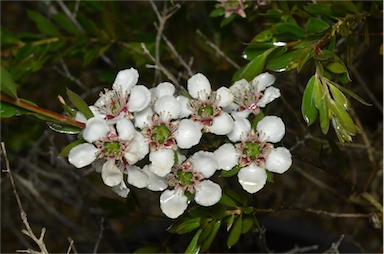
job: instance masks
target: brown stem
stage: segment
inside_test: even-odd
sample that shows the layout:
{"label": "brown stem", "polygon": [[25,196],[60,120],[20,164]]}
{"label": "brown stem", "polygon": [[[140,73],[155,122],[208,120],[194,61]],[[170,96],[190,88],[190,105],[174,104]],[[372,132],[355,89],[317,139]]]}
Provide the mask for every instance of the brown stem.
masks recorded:
{"label": "brown stem", "polygon": [[85,128],[85,124],[68,117],[49,110],[32,105],[28,103],[27,103],[19,98],[13,98],[9,96],[4,94],[0,94],[0,101],[3,101],[19,107],[27,110],[53,119],[62,122],[66,123],[70,125],[82,128],[82,129]]}

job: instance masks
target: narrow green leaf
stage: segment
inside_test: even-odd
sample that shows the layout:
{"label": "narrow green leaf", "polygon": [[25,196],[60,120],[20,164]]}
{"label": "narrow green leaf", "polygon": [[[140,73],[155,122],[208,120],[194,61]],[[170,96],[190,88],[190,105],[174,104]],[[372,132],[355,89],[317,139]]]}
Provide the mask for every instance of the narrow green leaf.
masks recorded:
{"label": "narrow green leaf", "polygon": [[1,27],[0,32],[1,44],[4,45],[11,44],[15,44],[21,42],[20,39],[13,34],[8,30],[3,27]]}
{"label": "narrow green leaf", "polygon": [[293,24],[284,23],[280,23],[275,26],[275,27],[278,33],[288,33],[294,35],[297,39],[301,39],[306,37],[306,34],[304,30],[298,26]]}
{"label": "narrow green leaf", "polygon": [[275,49],[275,47],[267,50],[262,54],[257,56],[253,60],[243,67],[236,72],[233,77],[233,80],[239,80],[243,78],[249,81],[262,72],[264,69],[266,57]]}
{"label": "narrow green leaf", "polygon": [[324,21],[320,19],[311,17],[308,21],[305,26],[307,33],[312,34],[324,32],[326,30],[330,27],[329,24]]}
{"label": "narrow green leaf", "polygon": [[280,56],[275,57],[271,57],[268,62],[266,68],[273,71],[280,72],[285,72],[290,70],[296,68],[298,64],[301,59],[306,57],[307,54],[309,54],[308,48],[300,48],[302,49],[298,49],[290,51]]}
{"label": "narrow green leaf", "polygon": [[231,170],[227,171],[225,170],[221,170],[220,175],[222,177],[231,177],[235,175],[239,172],[240,168],[240,167],[241,166],[238,165],[234,166]]}
{"label": "narrow green leaf", "polygon": [[225,11],[224,8],[220,7],[221,8],[217,8],[212,11],[209,15],[211,17],[218,17],[224,15]]}
{"label": "narrow green leaf", "polygon": [[314,98],[313,97],[314,89],[313,89],[316,78],[315,74],[308,82],[306,88],[305,88],[303,96],[301,109],[303,117],[308,126],[309,125],[313,124],[316,119],[318,114],[318,110],[315,106]]}
{"label": "narrow green leaf", "polygon": [[233,225],[235,219],[235,215],[233,214],[232,213],[229,217],[228,216],[226,221],[227,225],[226,228],[227,232],[229,232]]}
{"label": "narrow green leaf", "polygon": [[54,25],[45,17],[39,13],[34,11],[28,10],[27,12],[29,17],[34,21],[37,26],[37,28],[43,33],[52,36],[56,36],[60,35],[60,34]]}
{"label": "narrow green leaf", "polygon": [[203,230],[198,240],[198,244],[202,245],[203,242],[208,238],[212,231],[216,220],[210,220],[206,225],[199,227],[203,229]]}
{"label": "narrow green leaf", "polygon": [[92,112],[89,108],[85,101],[77,94],[67,88],[66,90],[67,94],[68,97],[71,102],[80,112],[84,114],[87,119],[91,118],[94,116]]}
{"label": "narrow green leaf", "polygon": [[337,88],[333,85],[331,84],[329,85],[331,93],[333,98],[336,102],[337,103],[343,105],[343,107],[347,110],[348,110],[350,105],[348,100],[342,92]]}
{"label": "narrow green leaf", "polygon": [[63,29],[68,33],[72,35],[76,35],[80,33],[73,23],[69,20],[68,16],[61,13],[59,13],[57,14],[52,16],[53,20]]}
{"label": "narrow green leaf", "polygon": [[224,193],[223,193],[221,198],[219,202],[222,204],[230,207],[237,208],[238,206],[235,201],[232,200],[229,196]]}
{"label": "narrow green leaf", "polygon": [[63,148],[59,154],[60,157],[64,157],[68,156],[70,150],[76,146],[80,144],[85,143],[85,140],[84,139],[80,139],[78,140],[77,140],[73,142],[72,142]]}
{"label": "narrow green leaf", "polygon": [[261,32],[254,37],[251,42],[251,44],[255,42],[265,42],[270,41],[273,37],[273,33],[271,29],[265,29],[265,30]]}
{"label": "narrow green leaf", "polygon": [[185,253],[193,254],[194,253],[199,253],[201,247],[198,243],[198,239],[199,239],[201,232],[202,234],[202,229],[199,229],[194,236],[188,246],[186,250],[185,249]]}
{"label": "narrow green leaf", "polygon": [[231,231],[227,240],[227,246],[229,249],[234,245],[237,243],[240,238],[240,237],[242,230],[242,215],[240,215],[236,220],[232,228],[231,227]]}
{"label": "narrow green leaf", "polygon": [[367,102],[363,99],[354,93],[350,90],[341,86],[336,83],[331,83],[343,92],[347,94],[355,99],[364,105],[368,106],[372,106],[373,105]]}
{"label": "narrow green leaf", "polygon": [[315,4],[309,4],[308,6],[304,6],[304,10],[311,14],[316,15],[323,15],[332,16],[334,15],[332,9],[328,6],[322,3],[317,3]]}
{"label": "narrow green leaf", "polygon": [[328,132],[330,123],[330,113],[328,103],[328,98],[324,98],[324,99],[320,101],[320,104],[318,108],[319,112],[320,126],[323,133],[324,134],[326,134]]}
{"label": "narrow green leaf", "polygon": [[187,217],[178,220],[167,230],[172,233],[184,234],[192,231],[200,227],[201,219],[200,217],[192,218]]}
{"label": "narrow green leaf", "polygon": [[253,226],[254,225],[254,221],[252,217],[252,214],[251,216],[247,216],[243,219],[242,224],[242,228],[241,232],[242,234],[246,234]]}
{"label": "narrow green leaf", "polygon": [[274,176],[273,172],[271,172],[267,170],[266,169],[267,178],[267,182],[274,183]]}
{"label": "narrow green leaf", "polygon": [[59,123],[53,122],[47,122],[47,125],[53,130],[59,133],[70,134],[79,134],[82,129],[78,127],[66,124]]}
{"label": "narrow green leaf", "polygon": [[29,112],[30,111],[25,110],[21,108],[5,102],[1,101],[0,102],[0,118],[8,118],[16,116],[20,116]]}
{"label": "narrow green leaf", "polygon": [[344,106],[339,103],[332,100],[330,102],[330,107],[333,113],[338,119],[340,121],[341,127],[347,131],[349,135],[355,135],[357,131],[356,125],[354,123],[348,112],[345,110]]}
{"label": "narrow green leaf", "polygon": [[347,70],[343,64],[337,61],[333,61],[335,62],[331,62],[326,65],[325,68],[332,72],[336,74],[341,74],[347,72]]}
{"label": "narrow green leaf", "polygon": [[9,72],[8,72],[2,65],[0,70],[1,70],[0,74],[1,78],[1,85],[0,83],[1,92],[3,92],[8,95],[12,97],[12,98],[16,98],[17,97],[17,93],[16,91],[17,86]]}
{"label": "narrow green leaf", "polygon": [[213,226],[211,231],[209,235],[206,240],[202,242],[201,247],[202,250],[208,250],[210,247],[216,236],[221,225],[221,220],[216,220],[212,221]]}

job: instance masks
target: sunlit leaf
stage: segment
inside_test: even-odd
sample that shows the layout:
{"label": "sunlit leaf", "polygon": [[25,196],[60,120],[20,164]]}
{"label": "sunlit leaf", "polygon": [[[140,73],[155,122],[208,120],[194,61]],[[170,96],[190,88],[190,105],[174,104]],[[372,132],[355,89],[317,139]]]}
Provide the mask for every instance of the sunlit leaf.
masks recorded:
{"label": "sunlit leaf", "polygon": [[66,92],[67,90],[67,95],[72,104],[82,113],[84,114],[87,119],[91,118],[94,116],[92,112],[89,108],[87,104],[80,96],[69,89],[67,87]]}
{"label": "sunlit leaf", "polygon": [[233,227],[231,229],[229,236],[227,240],[227,246],[229,249],[234,245],[237,243],[240,238],[240,237],[242,230],[242,215],[240,215],[236,220],[234,223]]}
{"label": "sunlit leaf", "polygon": [[351,135],[355,135],[357,131],[355,124],[352,119],[348,112],[345,110],[344,106],[339,103],[332,100],[330,102],[330,107],[334,115],[337,117],[341,124],[343,129],[344,129]]}
{"label": "sunlit leaf", "polygon": [[59,123],[53,122],[47,122],[47,125],[53,130],[59,133],[70,134],[79,134],[82,129],[78,127],[71,125]]}
{"label": "sunlit leaf", "polygon": [[314,99],[313,97],[314,89],[313,89],[316,78],[315,74],[308,82],[304,91],[301,108],[302,114],[304,119],[307,124],[308,125],[309,125],[313,124],[317,117],[318,113],[318,111],[315,105]]}
{"label": "sunlit leaf", "polygon": [[168,231],[172,233],[184,234],[192,231],[200,227],[201,219],[200,217],[192,218],[188,217],[177,220],[169,229],[168,227]]}
{"label": "sunlit leaf", "polygon": [[347,98],[345,96],[339,89],[332,85],[330,85],[330,89],[333,99],[339,104],[343,105],[343,106],[347,111],[349,108],[349,102]]}
{"label": "sunlit leaf", "polygon": [[350,90],[339,85],[340,84],[334,83],[333,82],[331,83],[343,92],[347,94],[355,99],[364,105],[368,106],[372,106],[373,105],[367,102],[356,94],[354,93]]}
{"label": "sunlit leaf", "polygon": [[341,74],[347,72],[347,70],[343,64],[337,61],[332,61],[334,62],[331,62],[325,66],[325,68],[332,72],[336,74]]}

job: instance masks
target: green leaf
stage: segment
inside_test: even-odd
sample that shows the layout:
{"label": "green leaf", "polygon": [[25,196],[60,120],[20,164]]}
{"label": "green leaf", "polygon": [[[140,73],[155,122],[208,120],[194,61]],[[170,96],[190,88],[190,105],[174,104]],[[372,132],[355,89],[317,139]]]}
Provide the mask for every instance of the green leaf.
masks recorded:
{"label": "green leaf", "polygon": [[236,220],[232,228],[231,229],[229,236],[227,240],[227,246],[229,249],[234,245],[237,243],[240,238],[240,237],[242,230],[242,215],[240,215]]}
{"label": "green leaf", "polygon": [[339,103],[332,100],[330,102],[330,107],[333,113],[338,119],[340,123],[342,126],[341,127],[351,135],[355,135],[357,131],[357,129],[352,119],[349,114],[345,109],[344,106]]}
{"label": "green leaf", "polygon": [[329,85],[331,93],[333,98],[336,102],[337,103],[343,105],[343,107],[347,110],[348,110],[350,105],[348,100],[342,92],[337,88],[333,85],[331,84]]}
{"label": "green leaf", "polygon": [[347,70],[344,64],[341,63],[337,61],[333,61],[335,62],[331,62],[326,65],[325,68],[332,72],[336,74],[340,74],[348,72],[347,71]]}
{"label": "green leaf", "polygon": [[317,3],[319,4],[311,4],[307,6],[304,6],[304,10],[313,15],[323,15],[332,16],[334,15],[332,9],[328,6],[322,3]]}
{"label": "green leaf", "polygon": [[67,16],[61,13],[59,13],[57,14],[52,16],[53,20],[63,29],[68,33],[72,35],[78,35],[79,33],[78,29],[75,26],[69,19]]}
{"label": "green leaf", "polygon": [[236,15],[234,14],[233,14],[227,18],[224,18],[220,24],[220,27],[223,27],[229,24],[235,19]]}
{"label": "green leaf", "polygon": [[325,31],[326,30],[330,27],[329,24],[322,20],[317,18],[310,18],[306,24],[305,27],[306,32],[310,34],[320,33]]}
{"label": "green leaf", "polygon": [[314,89],[313,89],[316,78],[314,74],[308,82],[306,88],[305,88],[303,96],[301,109],[303,117],[308,126],[309,125],[313,124],[317,117],[318,113],[318,111],[315,105],[313,97]]}
{"label": "green leaf", "polygon": [[275,47],[267,50],[262,54],[257,56],[253,60],[243,67],[236,72],[233,77],[233,80],[239,80],[243,78],[249,81],[262,72],[264,69],[266,57],[275,49]]}
{"label": "green leaf", "polygon": [[13,44],[21,42],[19,38],[14,35],[8,30],[3,27],[1,27],[0,32],[1,43],[2,45]]}
{"label": "green leaf", "polygon": [[267,182],[274,183],[274,176],[273,172],[271,172],[267,170],[266,169],[267,178]]}
{"label": "green leaf", "polygon": [[267,29],[263,31],[256,35],[251,42],[251,44],[255,42],[261,43],[259,42],[265,42],[270,41],[273,37],[273,33],[271,29]]}
{"label": "green leaf", "polygon": [[29,112],[29,111],[23,109],[14,105],[1,101],[0,102],[0,118],[8,118],[16,116],[20,116]]}
{"label": "green leaf", "polygon": [[92,112],[89,108],[85,101],[77,94],[67,88],[66,90],[67,94],[68,97],[71,102],[80,112],[84,114],[87,119],[91,118],[94,116]]}
{"label": "green leaf", "polygon": [[53,130],[59,133],[70,134],[79,134],[82,129],[78,127],[72,125],[59,123],[53,122],[47,122],[47,125]]}
{"label": "green leaf", "polygon": [[172,233],[183,234],[190,232],[200,227],[201,219],[201,217],[191,218],[187,217],[177,220],[169,229],[168,227],[168,231]]}
{"label": "green leaf", "polygon": [[222,177],[231,177],[235,175],[239,172],[240,168],[240,167],[241,166],[238,165],[234,166],[231,170],[227,171],[225,170],[221,170],[220,175]]}
{"label": "green leaf", "polygon": [[63,148],[59,154],[60,157],[64,157],[68,156],[70,150],[76,146],[80,144],[85,143],[85,140],[84,139],[80,139],[78,140],[77,140],[73,142],[72,142]]}
{"label": "green leaf", "polygon": [[209,15],[211,17],[218,17],[224,15],[225,11],[225,9],[221,7],[219,8],[217,8],[212,11]]}
{"label": "green leaf", "polygon": [[280,23],[276,25],[276,29],[278,33],[288,33],[294,35],[295,38],[297,39],[301,39],[306,37],[306,34],[304,30],[298,26],[293,24],[285,23]]}
{"label": "green leaf", "polygon": [[1,80],[0,89],[1,87],[1,92],[3,92],[8,95],[12,97],[12,98],[16,98],[17,97],[17,93],[16,91],[17,85],[14,81],[12,77],[8,71],[2,66],[1,67],[0,71]]}
{"label": "green leaf", "polygon": [[191,254],[195,253],[199,253],[201,247],[198,243],[198,239],[199,239],[201,232],[202,234],[202,229],[199,229],[194,236],[188,246],[186,250],[185,249],[185,253],[189,253]]}
{"label": "green leaf", "polygon": [[29,17],[34,21],[37,26],[37,28],[43,33],[52,36],[56,36],[60,35],[60,34],[56,28],[49,20],[39,13],[34,11],[28,10],[27,12]]}
{"label": "green leaf", "polygon": [[246,234],[253,226],[254,225],[254,221],[252,217],[252,214],[251,216],[247,216],[243,219],[242,224],[242,228],[241,232],[242,234]]}
{"label": "green leaf", "polygon": [[219,202],[222,204],[230,207],[237,208],[238,206],[235,201],[230,198],[229,196],[224,193],[223,193],[221,198]]}
{"label": "green leaf", "polygon": [[373,105],[367,102],[363,99],[354,93],[350,90],[341,86],[336,83],[331,83],[343,92],[347,94],[355,99],[361,103],[367,106],[371,106]]}
{"label": "green leaf", "polygon": [[285,72],[290,70],[296,68],[302,58],[305,58],[308,53],[309,55],[309,49],[307,48],[300,48],[302,49],[293,50],[286,53],[280,56],[274,57],[269,60],[266,66],[267,69],[277,72]]}
{"label": "green leaf", "polygon": [[[221,220],[213,220],[210,224],[212,225],[208,235],[205,239],[201,241],[201,249],[204,250],[208,250],[210,247],[217,234],[219,229],[221,225]],[[200,238],[204,237],[203,236],[203,234],[202,234]]]}
{"label": "green leaf", "polygon": [[319,111],[320,126],[323,133],[325,134],[327,133],[329,129],[330,115],[328,104],[328,97],[324,91],[323,92],[323,87],[321,83],[316,79],[313,90],[314,91],[313,96],[315,104],[315,105]]}

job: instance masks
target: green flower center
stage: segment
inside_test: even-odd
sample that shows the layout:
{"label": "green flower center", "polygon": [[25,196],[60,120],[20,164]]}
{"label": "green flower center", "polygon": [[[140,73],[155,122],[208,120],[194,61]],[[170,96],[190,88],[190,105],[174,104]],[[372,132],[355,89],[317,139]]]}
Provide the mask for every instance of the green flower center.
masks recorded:
{"label": "green flower center", "polygon": [[163,124],[162,125],[156,126],[152,131],[152,137],[151,135],[152,140],[161,144],[162,144],[167,140],[168,140],[171,135],[171,131]]}
{"label": "green flower center", "polygon": [[177,173],[176,176],[177,179],[182,186],[188,186],[192,184],[193,182],[193,176],[192,172],[182,170],[181,168]]}
{"label": "green flower center", "polygon": [[109,142],[105,142],[103,146],[103,151],[105,155],[113,157],[118,156],[120,153],[120,148],[121,146],[119,142],[117,141],[107,141]]}
{"label": "green flower center", "polygon": [[249,142],[247,142],[245,148],[244,147],[243,153],[249,157],[253,160],[254,160],[260,155],[262,151],[259,143]]}
{"label": "green flower center", "polygon": [[198,110],[198,115],[203,118],[208,118],[212,116],[213,116],[214,112],[214,109],[212,105],[206,104],[204,105],[202,105]]}

